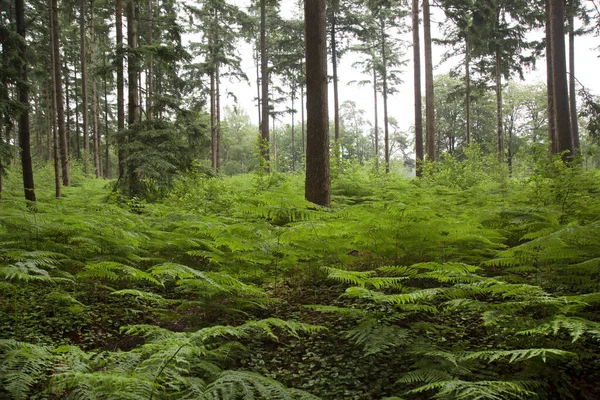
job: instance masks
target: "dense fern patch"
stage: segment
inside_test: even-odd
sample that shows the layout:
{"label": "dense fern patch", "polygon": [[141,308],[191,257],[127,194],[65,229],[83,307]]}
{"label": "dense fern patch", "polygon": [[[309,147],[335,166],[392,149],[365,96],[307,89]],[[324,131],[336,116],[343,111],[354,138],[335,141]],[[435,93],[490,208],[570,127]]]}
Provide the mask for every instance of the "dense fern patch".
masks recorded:
{"label": "dense fern patch", "polygon": [[428,170],[426,179],[415,181],[396,176],[382,176],[358,167],[337,171],[332,209],[320,209],[303,200],[301,176],[240,176],[224,179],[193,174],[182,179],[162,202],[148,203],[120,198],[102,181],[79,177],[76,186],[65,189],[62,201],[42,192],[34,209],[18,200],[16,182],[2,196],[0,222],[0,398],[223,399],[250,398],[279,399],[335,399],[428,398],[469,399],[488,398],[599,399],[597,382],[600,378],[600,194],[598,177],[592,172],[544,161],[544,173],[510,179],[492,165],[467,159],[465,166],[452,159]]}

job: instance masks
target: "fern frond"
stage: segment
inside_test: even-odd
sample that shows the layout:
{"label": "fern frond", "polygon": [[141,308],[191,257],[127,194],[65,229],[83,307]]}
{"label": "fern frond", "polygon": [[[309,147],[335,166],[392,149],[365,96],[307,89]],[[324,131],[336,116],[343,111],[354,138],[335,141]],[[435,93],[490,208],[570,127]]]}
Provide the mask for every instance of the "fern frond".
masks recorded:
{"label": "fern frond", "polygon": [[91,280],[96,279],[103,279],[115,281],[119,280],[138,281],[146,281],[154,284],[158,286],[162,286],[164,285],[149,273],[130,266],[115,262],[101,262],[99,263],[86,265],[83,270],[75,276],[79,279],[87,279]]}
{"label": "fern frond", "polygon": [[40,381],[44,379],[55,363],[55,358],[49,347],[21,342],[11,339],[0,339],[0,381],[5,390],[12,395],[13,398],[18,399],[28,398],[29,390]]}
{"label": "fern frond", "polygon": [[158,304],[161,304],[165,302],[165,299],[161,295],[154,293],[132,289],[124,289],[122,290],[118,290],[111,293],[111,295],[120,296],[132,296],[139,300],[142,300]]}
{"label": "fern frond", "polygon": [[322,326],[284,320],[277,318],[269,318],[261,320],[248,321],[239,328],[244,332],[249,334],[253,332],[258,332],[266,335],[274,340],[278,340],[278,337],[273,332],[272,328],[276,328],[287,334],[298,337],[300,332],[307,333],[316,333],[328,329]]}
{"label": "fern frond", "polygon": [[363,321],[356,327],[344,333],[344,335],[347,339],[351,340],[354,344],[363,348],[364,356],[374,355],[388,349],[393,348],[407,344],[409,337],[408,331],[395,325],[384,325],[373,319],[368,319]]}
{"label": "fern frond", "polygon": [[563,329],[567,331],[572,338],[572,342],[577,341],[582,335],[587,334],[600,341],[600,323],[590,321],[584,318],[572,317],[562,315],[558,315],[552,321],[540,325],[534,328],[518,332],[517,334],[524,335],[545,335],[552,334],[555,336]]}
{"label": "fern frond", "polygon": [[202,398],[206,400],[238,399],[249,400],[257,400],[261,399],[268,400],[293,400],[294,395],[286,388],[278,382],[255,373],[244,371],[225,371],[213,382],[209,384]]}
{"label": "fern frond", "polygon": [[91,373],[71,372],[57,374],[53,375],[50,384],[50,389],[57,391],[70,391],[72,399],[79,400],[95,398],[99,395],[103,398],[114,400],[120,399],[127,400],[148,400],[157,387],[152,381],[134,376],[123,375],[104,371]]}
{"label": "fern frond", "polygon": [[36,263],[29,261],[20,261],[15,263],[0,267],[0,276],[7,280],[18,280],[27,282],[34,281],[43,281],[48,282],[54,280],[47,271],[40,268]]}
{"label": "fern frond", "polygon": [[344,283],[364,287],[371,286],[377,289],[386,288],[400,288],[401,286],[400,282],[407,278],[403,277],[376,277],[376,271],[368,271],[362,272],[354,271],[350,271],[329,267],[323,267],[328,274],[328,279],[335,280]]}
{"label": "fern frond", "polygon": [[408,372],[404,374],[401,378],[396,381],[399,383],[410,384],[419,383],[423,382],[428,383],[438,382],[451,380],[453,378],[447,371],[433,368],[429,368],[425,369],[420,369]]}
{"label": "fern frond", "polygon": [[327,313],[333,313],[341,315],[346,317],[353,318],[361,318],[366,315],[366,311],[360,309],[343,307],[332,306],[324,305],[303,305],[303,307],[309,309],[320,312]]}
{"label": "fern frond", "polygon": [[518,400],[528,398],[537,398],[537,394],[530,389],[536,386],[532,382],[526,381],[478,381],[474,382],[459,380],[450,380],[434,382],[423,385],[407,392],[411,394],[417,393],[421,393],[433,390],[438,391],[434,398],[444,398],[460,400],[486,399],[489,400],[505,400],[514,399]]}
{"label": "fern frond", "polygon": [[490,363],[502,359],[508,358],[509,363],[524,361],[536,357],[540,357],[545,363],[548,356],[567,357],[576,357],[576,354],[571,352],[557,349],[547,348],[534,348],[530,349],[506,350],[493,350],[465,353],[460,356],[460,360],[468,360],[477,359],[484,360]]}

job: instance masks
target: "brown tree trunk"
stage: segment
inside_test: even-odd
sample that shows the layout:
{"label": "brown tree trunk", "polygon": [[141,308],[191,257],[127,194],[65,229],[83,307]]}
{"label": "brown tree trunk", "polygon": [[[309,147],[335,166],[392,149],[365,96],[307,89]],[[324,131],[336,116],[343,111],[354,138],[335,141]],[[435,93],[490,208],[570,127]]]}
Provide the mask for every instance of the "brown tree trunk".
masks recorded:
{"label": "brown tree trunk", "polygon": [[295,171],[295,119],[294,121],[295,112],[294,105],[296,92],[296,88],[295,85],[292,89],[291,108],[292,109],[291,116],[291,141],[292,163],[292,171]]}
{"label": "brown tree trunk", "polygon": [[59,31],[60,33],[58,18],[58,7],[57,0],[51,0],[52,15],[54,66],[57,108],[58,127],[58,131],[60,143],[60,152],[62,175],[62,184],[65,186],[70,186],[69,159],[67,149],[67,140],[65,126],[65,120],[64,101],[62,85],[63,85],[62,80],[60,54],[60,48],[59,44],[60,40]]}
{"label": "brown tree trunk", "polygon": [[265,166],[267,172],[269,172],[269,168],[268,163],[270,158],[269,153],[269,106],[268,102],[269,90],[268,62],[267,55],[266,30],[266,0],[261,0],[261,14],[260,37],[261,67],[262,108],[261,127],[262,151],[261,153],[266,165]]}
{"label": "brown tree trunk", "polygon": [[[108,110],[109,112],[108,104],[108,100],[107,79],[105,75],[103,82],[104,84],[104,111],[105,127],[104,132],[105,130],[105,150],[104,177],[110,178],[111,173],[109,155],[109,125]],[[107,57],[105,53],[103,63],[106,70],[106,59]]]}
{"label": "brown tree trunk", "polygon": [[[53,135],[52,130],[53,125],[54,125],[52,121],[54,117],[54,110],[53,105],[50,98],[50,92],[47,86],[46,89],[46,97],[47,131],[46,152],[47,150],[46,159],[49,162],[52,158],[52,139]],[[53,77],[51,76],[50,82],[50,86],[52,89],[52,100],[53,98]],[[51,54],[50,54],[52,59],[52,52]]]}
{"label": "brown tree trunk", "polygon": [[216,67],[216,88],[215,86],[216,92],[216,105],[215,103],[216,111],[216,169],[219,170],[220,168],[220,162],[221,156],[220,158],[221,148],[221,125],[220,102],[220,72],[219,65],[217,62]]}
{"label": "brown tree trunk", "polygon": [[66,125],[65,123],[67,142],[67,154],[70,159],[71,155],[71,140],[70,117],[70,104],[69,81],[69,70],[68,65],[65,61],[64,67],[65,75],[64,73],[65,91],[65,103]]}
{"label": "brown tree trunk", "polygon": [[211,138],[211,167],[215,170],[217,167],[217,140],[216,117],[216,107],[215,84],[215,71],[211,71],[210,76],[210,116]]}
{"label": "brown tree trunk", "polygon": [[82,124],[83,140],[84,170],[87,174],[89,171],[89,144],[88,121],[88,106],[87,83],[86,51],[85,28],[85,0],[80,0],[80,53],[82,92]]}
{"label": "brown tree trunk", "polygon": [[[149,52],[147,60],[146,85],[147,89],[146,100],[146,114],[147,120],[152,120],[153,116],[152,104],[153,88],[153,57],[151,52]],[[152,45],[153,39],[153,0],[148,0],[148,28],[147,35],[148,45]]]}
{"label": "brown tree trunk", "polygon": [[78,160],[81,160],[80,137],[79,111],[80,107],[78,96],[77,73],[77,69],[75,65],[74,71],[75,93],[75,125],[76,131],[75,136],[76,156]]}
{"label": "brown tree trunk", "polygon": [[60,163],[58,146],[57,117],[57,111],[56,113],[57,105],[56,87],[55,76],[56,78],[55,69],[55,54],[53,49],[54,39],[54,35],[52,9],[50,12],[50,41],[51,49],[50,53],[51,67],[51,86],[52,108],[51,112],[52,120],[52,135],[53,161],[55,176],[55,197],[60,200],[61,196],[61,188]]}
{"label": "brown tree trunk", "polygon": [[412,0],[412,23],[413,45],[413,61],[414,83],[414,92],[415,138],[416,168],[416,177],[422,177],[422,163],[424,158],[423,139],[422,112],[421,76],[420,44],[419,25],[419,0]]}
{"label": "brown tree trunk", "polygon": [[331,30],[331,44],[333,84],[334,108],[334,127],[335,149],[335,156],[339,165],[341,159],[340,138],[340,127],[339,104],[338,79],[337,60],[336,37],[335,38],[336,28],[336,16],[335,11],[332,11]]}
{"label": "brown tree trunk", "polygon": [[123,60],[124,56],[123,39],[123,5],[122,0],[116,0],[116,43],[117,47],[116,52],[116,75],[117,97],[117,134],[118,156],[118,180],[123,181],[126,176],[125,148],[126,136],[124,131],[125,127],[124,94],[124,64]]}
{"label": "brown tree trunk", "polygon": [[[96,178],[102,176],[102,170],[100,152],[100,142],[99,121],[98,119],[99,115],[98,98],[96,74],[95,72],[91,74],[91,86],[92,108],[92,133],[94,157],[94,165]],[[94,0],[91,0],[90,15],[90,35],[91,39],[90,48],[90,59],[92,71],[96,71],[96,46],[94,12]]]}
{"label": "brown tree trunk", "polygon": [[309,21],[305,26],[306,56],[307,111],[307,118],[308,122],[307,133],[305,196],[308,201],[324,206],[329,207],[331,190],[330,183],[329,156],[329,135],[327,79],[326,16],[325,0],[305,0],[305,21]]}
{"label": "brown tree trunk", "polygon": [[465,109],[466,139],[466,143],[468,147],[471,142],[471,88],[470,65],[470,43],[468,39],[469,38],[465,38]]}
{"label": "brown tree trunk", "polygon": [[575,69],[575,41],[574,20],[574,16],[576,4],[573,0],[570,1],[571,7],[569,15],[569,91],[569,98],[571,122],[571,128],[574,152],[578,152],[580,149],[580,145],[577,110],[577,101]]}
{"label": "brown tree trunk", "polygon": [[430,5],[429,0],[423,0],[423,12],[424,34],[425,66],[426,102],[426,131],[427,153],[427,158],[433,162],[435,159],[435,149],[436,145],[435,128],[434,94],[433,75],[432,48],[432,43],[430,21]]}
{"label": "brown tree trunk", "polygon": [[302,153],[303,159],[305,156],[305,147],[306,143],[305,134],[305,112],[304,91],[304,84],[300,84],[300,92],[301,96],[300,98],[301,120],[301,129],[302,149]]}
{"label": "brown tree trunk", "polygon": [[[136,53],[137,49],[137,24],[135,12],[135,5],[133,0],[129,0],[127,4],[127,20],[128,60],[128,124],[130,129],[139,121],[138,74],[138,62]],[[133,196],[137,195],[139,190],[138,177],[134,167],[129,166],[129,194]],[[130,141],[133,133],[130,131]]]}
{"label": "brown tree trunk", "polygon": [[385,172],[389,174],[390,168],[389,134],[388,107],[388,93],[387,70],[387,57],[385,25],[383,18],[381,18],[381,32],[382,54],[383,74],[382,78],[383,90],[384,133],[384,152]]}
{"label": "brown tree trunk", "polygon": [[549,150],[551,154],[558,154],[558,141],[556,133],[556,125],[554,110],[554,97],[553,74],[552,49],[551,18],[550,20],[550,0],[545,0],[545,25],[546,47],[547,86],[547,117]]}
{"label": "brown tree trunk", "polygon": [[[20,67],[20,79],[17,83],[17,93],[19,102],[26,107],[20,112],[19,121],[19,141],[22,170],[23,183],[25,199],[29,201],[36,201],[30,143],[29,108],[28,109],[29,99],[29,88],[27,84],[27,50],[25,38],[26,34],[25,21],[24,15],[25,11],[24,0],[16,0],[15,6],[16,20],[16,29],[18,34],[23,39],[19,45],[19,56],[23,61]],[[0,176],[2,171],[0,169]]]}
{"label": "brown tree trunk", "polygon": [[566,55],[564,39],[564,4],[563,0],[550,0],[550,12],[552,43],[552,55],[554,103],[554,110],[559,153],[566,152],[563,158],[567,161],[574,153],[569,114],[568,91],[566,73]]}
{"label": "brown tree trunk", "polygon": [[497,135],[497,149],[500,159],[500,160],[504,160],[504,143],[503,120],[502,88],[502,82],[501,59],[500,52],[499,48],[496,49],[495,64],[495,79],[496,101]]}
{"label": "brown tree trunk", "polygon": [[372,58],[373,68],[373,88],[374,110],[374,146],[375,164],[377,170],[379,166],[379,140],[378,113],[377,78],[377,72],[375,66],[375,58],[374,54]]}

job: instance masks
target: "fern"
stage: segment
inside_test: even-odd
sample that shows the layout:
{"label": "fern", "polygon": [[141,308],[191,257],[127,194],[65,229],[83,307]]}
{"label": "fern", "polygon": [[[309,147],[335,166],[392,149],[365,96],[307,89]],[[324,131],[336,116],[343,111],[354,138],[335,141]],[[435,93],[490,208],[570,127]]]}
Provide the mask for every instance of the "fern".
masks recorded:
{"label": "fern", "polygon": [[572,342],[576,342],[578,340],[585,334],[589,335],[597,340],[600,340],[600,323],[587,320],[582,318],[574,317],[570,317],[562,315],[558,315],[549,322],[538,325],[534,328],[521,331],[516,334],[523,335],[547,335],[551,334],[555,336],[562,330],[566,330],[572,338]]}
{"label": "fern", "polygon": [[352,329],[345,332],[344,336],[358,346],[362,347],[364,356],[374,355],[390,349],[405,345],[409,342],[409,332],[406,330],[394,325],[386,325],[378,323],[378,321],[371,319],[362,320],[359,325]]}
{"label": "fern", "polygon": [[96,279],[102,279],[114,281],[122,280],[131,281],[145,281],[160,286],[164,285],[149,273],[140,270],[133,267],[114,262],[103,262],[99,263],[86,265],[83,270],[75,276],[79,279],[91,280]]}
{"label": "fern", "polygon": [[537,398],[537,394],[531,390],[537,387],[533,382],[525,381],[478,381],[474,382],[459,380],[447,380],[428,383],[407,392],[410,393],[421,393],[433,390],[438,393],[432,398],[464,400],[480,399],[499,400]]}
{"label": "fern", "polygon": [[9,392],[14,399],[25,399],[31,389],[45,379],[48,373],[52,369],[54,359],[50,347],[25,343],[10,339],[0,339],[0,380],[5,390]]}

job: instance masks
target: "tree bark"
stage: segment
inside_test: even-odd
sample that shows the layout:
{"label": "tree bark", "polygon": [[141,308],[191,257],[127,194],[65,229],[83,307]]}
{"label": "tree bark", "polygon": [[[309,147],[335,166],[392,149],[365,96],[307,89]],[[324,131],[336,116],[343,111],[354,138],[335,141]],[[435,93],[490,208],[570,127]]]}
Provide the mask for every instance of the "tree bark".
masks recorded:
{"label": "tree bark", "polygon": [[502,92],[502,80],[501,61],[500,50],[497,46],[495,58],[495,83],[496,97],[497,139],[497,150],[501,161],[504,159],[504,144],[503,115]]}
{"label": "tree bark", "polygon": [[126,138],[124,130],[125,128],[124,91],[124,67],[123,28],[123,5],[122,0],[116,0],[116,43],[117,47],[116,52],[116,74],[117,96],[117,134],[118,156],[118,180],[123,181],[126,177],[125,148]]}
{"label": "tree bark", "polygon": [[[105,155],[104,172],[103,176],[110,179],[111,172],[110,168],[109,151],[109,123],[108,112],[109,110],[108,101],[107,78],[105,75],[103,80],[104,86],[104,101],[105,137]],[[106,70],[106,52],[103,61],[104,67]]]}
{"label": "tree bark", "polygon": [[339,165],[341,157],[340,151],[341,151],[339,142],[340,138],[340,127],[339,104],[338,79],[337,59],[336,36],[335,38],[336,30],[336,17],[335,10],[332,10],[331,29],[331,44],[333,84],[334,108],[334,125],[335,151],[335,156]]}
{"label": "tree bark", "polygon": [[56,113],[57,105],[56,87],[55,76],[56,78],[55,69],[55,54],[53,49],[54,39],[54,31],[53,27],[54,23],[54,19],[52,15],[52,10],[50,10],[50,39],[51,49],[50,53],[51,67],[51,82],[52,108],[51,112],[52,120],[52,135],[53,161],[55,176],[55,197],[60,200],[61,196],[61,188],[60,163],[58,145],[57,120],[57,111]]}
{"label": "tree bark", "polygon": [[89,171],[89,144],[88,121],[88,106],[87,83],[86,51],[85,28],[85,0],[80,0],[80,55],[82,90],[82,124],[83,140],[84,170],[87,174]]}
{"label": "tree bark", "polygon": [[574,152],[578,152],[580,148],[580,144],[578,124],[577,107],[577,99],[575,69],[575,41],[574,18],[576,3],[572,0],[570,2],[571,8],[568,19],[569,27],[569,98],[571,122],[571,128]]}
{"label": "tree bark", "polygon": [[60,152],[62,176],[62,184],[65,186],[70,186],[69,159],[67,149],[67,140],[65,128],[65,118],[62,75],[61,72],[60,49],[60,40],[59,31],[60,33],[58,18],[58,7],[57,0],[51,0],[53,26],[52,24],[53,32],[54,72],[55,76],[56,97],[57,105],[58,129],[60,144]]}
{"label": "tree bark", "polygon": [[375,58],[374,53],[372,57],[373,69],[373,87],[374,109],[374,148],[375,164],[377,170],[379,166],[379,140],[378,113],[377,78],[377,73],[375,65]]}
{"label": "tree bark", "polygon": [[[130,130],[129,136],[131,141],[133,134],[131,128],[139,121],[138,74],[138,63],[136,51],[137,49],[137,24],[135,12],[135,5],[133,0],[129,0],[127,4],[127,29],[128,51],[128,123]],[[134,167],[129,165],[129,175],[128,179],[129,189],[129,193],[132,197],[138,194],[138,177]]]}
{"label": "tree bark", "polygon": [[470,65],[470,42],[467,36],[465,39],[465,109],[466,139],[466,143],[468,147],[471,142],[471,88]]}
{"label": "tree bark", "polygon": [[385,172],[389,174],[390,168],[389,134],[388,107],[388,93],[387,70],[387,57],[385,25],[384,19],[382,17],[380,21],[381,25],[382,60],[383,68],[382,80],[383,86],[383,95],[384,129],[384,152]]}
{"label": "tree bark", "polygon": [[434,94],[433,77],[432,45],[430,21],[430,5],[429,0],[423,0],[423,13],[424,35],[425,65],[426,103],[426,126],[427,158],[433,162],[435,159],[435,149],[436,145],[435,128]]}
{"label": "tree bark", "polygon": [[419,0],[412,0],[412,23],[413,45],[413,61],[414,83],[414,110],[415,120],[414,124],[415,128],[415,142],[416,164],[416,177],[422,177],[422,163],[424,158],[423,139],[422,112],[421,76],[420,44],[419,25]]}
{"label": "tree bark", "polygon": [[268,102],[269,98],[269,84],[267,51],[266,34],[266,0],[261,0],[261,14],[260,37],[261,67],[262,111],[261,124],[261,137],[262,141],[261,146],[261,153],[265,163],[266,172],[269,172],[269,168],[268,164],[270,158],[269,151],[269,106]]}
{"label": "tree bark", "polygon": [[325,0],[305,0],[305,18],[306,66],[307,102],[307,142],[305,196],[308,201],[324,206],[329,207],[331,190],[330,183],[329,156],[329,133],[327,79],[326,18],[326,11]]}
{"label": "tree bark", "polygon": [[554,103],[554,109],[556,128],[556,133],[558,141],[558,153],[566,152],[562,157],[566,160],[571,158],[574,152],[569,114],[568,91],[566,73],[566,56],[564,38],[564,5],[563,0],[550,0],[550,12],[552,43],[552,55]]}
{"label": "tree bark", "polygon": [[77,69],[75,66],[74,71],[75,93],[75,121],[76,133],[75,138],[76,154],[77,160],[81,160],[80,134],[79,113],[80,105],[78,99],[77,71]]}
{"label": "tree bark", "polygon": [[22,64],[20,67],[20,79],[17,83],[17,88],[18,100],[24,107],[19,116],[19,141],[22,169],[23,184],[25,199],[29,201],[36,202],[36,197],[34,187],[34,181],[30,143],[29,108],[29,88],[27,84],[27,50],[25,38],[26,34],[24,12],[25,8],[24,4],[24,0],[16,0],[15,6],[16,20],[16,28],[18,35],[22,36],[22,41],[19,46],[19,55],[22,60]]}
{"label": "tree bark", "polygon": [[[146,92],[146,114],[147,120],[152,120],[153,116],[153,60],[152,51],[148,55],[147,63],[146,84],[147,89]],[[153,0],[148,0],[148,26],[147,37],[148,45],[152,45],[153,39]]]}
{"label": "tree bark", "polygon": [[90,35],[91,39],[90,48],[90,60],[93,73],[91,75],[91,86],[92,108],[92,133],[94,156],[94,160],[95,174],[97,178],[102,176],[102,170],[100,152],[100,138],[98,114],[99,114],[98,99],[97,82],[95,70],[96,70],[96,45],[94,11],[94,0],[91,0],[90,15]]}
{"label": "tree bark", "polygon": [[545,0],[545,26],[546,48],[547,86],[547,118],[549,150],[551,154],[558,154],[558,140],[556,134],[554,107],[554,97],[553,74],[552,49],[551,18],[550,20],[550,0]]}

